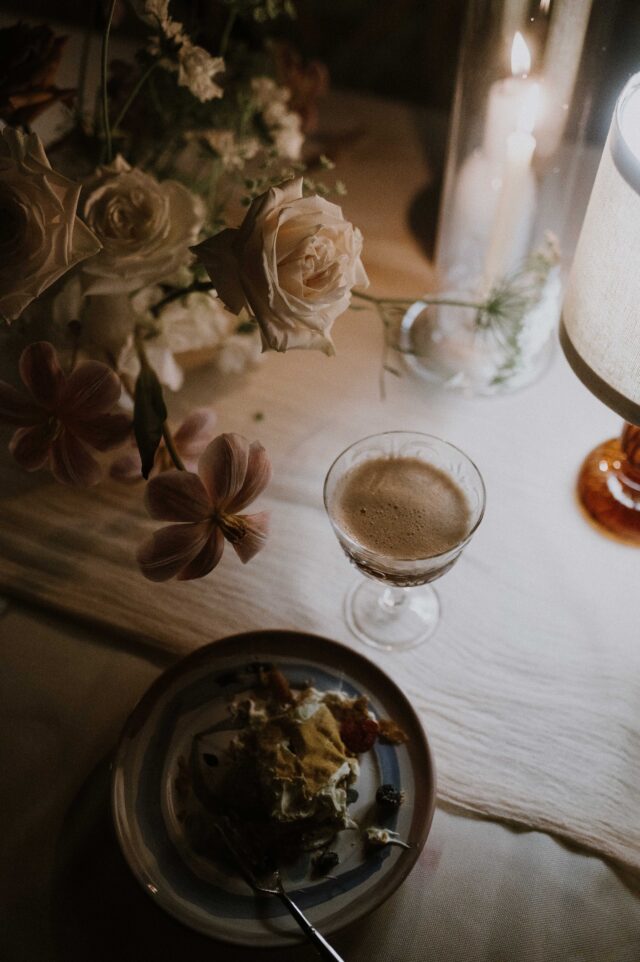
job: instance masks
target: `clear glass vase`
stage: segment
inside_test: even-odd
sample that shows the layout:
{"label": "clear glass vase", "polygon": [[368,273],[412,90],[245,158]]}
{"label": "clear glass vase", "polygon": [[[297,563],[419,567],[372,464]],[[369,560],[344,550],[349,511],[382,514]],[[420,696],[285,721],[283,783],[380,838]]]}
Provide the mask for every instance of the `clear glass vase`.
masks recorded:
{"label": "clear glass vase", "polygon": [[531,383],[546,369],[561,308],[564,280],[575,246],[606,133],[606,119],[616,92],[614,83],[607,96],[607,69],[612,57],[610,40],[616,3],[599,4],[591,0],[469,0],[449,140],[439,224],[436,262],[443,304],[416,303],[404,318],[401,341],[411,367],[419,374],[473,394],[499,394]]}

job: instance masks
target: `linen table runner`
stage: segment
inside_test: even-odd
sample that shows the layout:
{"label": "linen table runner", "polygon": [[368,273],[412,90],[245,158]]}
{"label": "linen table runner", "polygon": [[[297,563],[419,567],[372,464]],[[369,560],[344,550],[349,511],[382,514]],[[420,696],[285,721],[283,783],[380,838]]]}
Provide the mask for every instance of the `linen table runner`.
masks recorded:
{"label": "linen table runner", "polygon": [[[321,495],[323,476],[336,454],[356,438],[385,429],[425,430],[455,442],[476,459],[488,486],[487,518],[456,567],[437,586],[443,602],[443,621],[433,639],[421,648],[394,656],[365,651],[399,682],[421,714],[436,756],[440,802],[461,810],[552,832],[589,848],[634,871],[640,870],[640,822],[637,816],[640,776],[640,651],[637,626],[638,554],[602,537],[584,522],[573,500],[574,472],[588,446],[617,431],[615,418],[585,392],[560,360],[538,388],[487,403],[435,392],[408,378],[390,383],[386,402],[379,399],[376,367],[381,335],[370,315],[352,314],[339,323],[336,359],[303,353],[269,357],[255,374],[215,396],[219,430],[234,430],[263,442],[274,462],[274,481],[258,505],[272,510],[272,533],[264,551],[244,568],[228,547],[218,570],[200,582],[151,585],[135,569],[136,545],[158,524],[146,518],[140,491],[110,483],[83,493],[54,484],[45,473],[27,477],[4,461],[0,478],[0,588],[179,654],[226,634],[257,628],[298,628],[352,643],[342,617],[342,595],[354,574],[343,557],[324,514]],[[211,397],[208,369],[193,372],[180,405],[203,404]]]}

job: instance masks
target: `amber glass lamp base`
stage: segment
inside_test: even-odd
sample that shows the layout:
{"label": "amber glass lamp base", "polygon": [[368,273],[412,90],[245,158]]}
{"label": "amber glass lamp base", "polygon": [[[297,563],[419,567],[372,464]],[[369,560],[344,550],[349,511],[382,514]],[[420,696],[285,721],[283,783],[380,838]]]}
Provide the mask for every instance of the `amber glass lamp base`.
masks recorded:
{"label": "amber glass lamp base", "polygon": [[620,437],[605,441],[588,454],[578,476],[577,491],[580,502],[589,517],[601,530],[626,543],[640,547],[640,427],[626,424]]}

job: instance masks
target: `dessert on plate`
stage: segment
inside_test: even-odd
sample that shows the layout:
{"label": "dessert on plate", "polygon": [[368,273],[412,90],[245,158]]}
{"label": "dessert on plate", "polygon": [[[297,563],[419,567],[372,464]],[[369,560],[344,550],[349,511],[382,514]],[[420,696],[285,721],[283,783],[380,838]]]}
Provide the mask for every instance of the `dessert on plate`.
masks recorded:
{"label": "dessert on plate", "polygon": [[274,865],[294,859],[304,852],[317,851],[315,865],[330,866],[335,860],[325,857],[336,834],[345,829],[360,830],[349,812],[349,805],[357,795],[354,787],[359,775],[359,756],[372,748],[378,738],[397,744],[407,739],[403,731],[389,719],[376,720],[365,696],[355,697],[339,691],[320,691],[313,687],[292,688],[282,672],[271,669],[260,671],[258,684],[250,695],[235,699],[228,708],[237,730],[223,753],[213,754],[207,750],[207,739],[195,735],[189,760],[182,759],[176,784],[183,808],[182,818],[194,845],[204,850],[210,847],[216,820],[223,816],[241,825],[246,846],[256,861]]}

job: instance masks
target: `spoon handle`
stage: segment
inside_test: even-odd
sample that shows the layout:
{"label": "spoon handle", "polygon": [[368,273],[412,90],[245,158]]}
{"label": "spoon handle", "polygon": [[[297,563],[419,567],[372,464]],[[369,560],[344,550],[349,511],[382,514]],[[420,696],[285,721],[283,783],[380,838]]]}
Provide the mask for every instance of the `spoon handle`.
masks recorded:
{"label": "spoon handle", "polygon": [[314,927],[295,903],[287,894],[284,890],[280,889],[278,895],[309,941],[315,948],[321,958],[333,962],[344,962],[343,958],[336,951]]}

